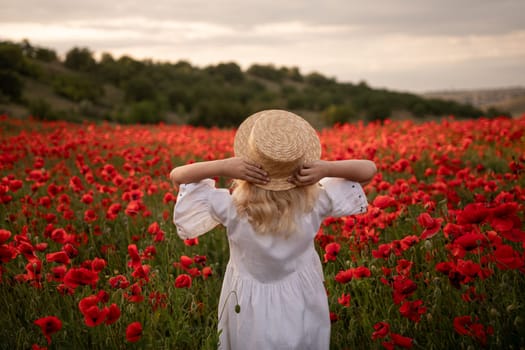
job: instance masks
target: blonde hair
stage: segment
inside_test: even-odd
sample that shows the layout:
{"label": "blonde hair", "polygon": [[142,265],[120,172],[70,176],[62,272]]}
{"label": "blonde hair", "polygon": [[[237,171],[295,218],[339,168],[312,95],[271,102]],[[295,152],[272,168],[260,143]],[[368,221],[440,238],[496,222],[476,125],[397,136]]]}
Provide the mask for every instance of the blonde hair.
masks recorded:
{"label": "blonde hair", "polygon": [[319,185],[317,184],[289,189],[281,191],[273,191],[264,189],[242,180],[235,180],[233,184],[234,189],[232,194],[234,203],[238,213],[241,217],[245,216],[256,232],[262,234],[281,235],[287,237],[295,231],[297,214],[311,212],[318,197]]}

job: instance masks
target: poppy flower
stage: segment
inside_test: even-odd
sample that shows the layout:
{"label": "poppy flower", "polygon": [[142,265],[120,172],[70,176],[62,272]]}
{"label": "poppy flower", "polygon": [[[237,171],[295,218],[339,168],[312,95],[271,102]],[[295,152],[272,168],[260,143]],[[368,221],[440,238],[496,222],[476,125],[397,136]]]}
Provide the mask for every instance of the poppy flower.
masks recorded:
{"label": "poppy flower", "polygon": [[62,327],[62,323],[60,319],[59,319],[55,316],[48,316],[41,318],[34,321],[34,324],[41,328],[42,331],[49,345],[51,342],[51,335],[52,335],[59,331]]}
{"label": "poppy flower", "polygon": [[388,323],[384,322],[378,322],[373,326],[374,330],[372,334],[372,340],[381,339],[379,338],[384,338],[388,335],[390,331],[390,327]]}
{"label": "poppy flower", "polygon": [[186,274],[181,274],[176,278],[175,283],[175,287],[178,288],[190,288],[192,284],[192,277]]}
{"label": "poppy flower", "polygon": [[353,275],[353,271],[351,269],[347,269],[349,270],[340,271],[336,274],[335,279],[338,282],[343,284],[348,282],[352,279]]}
{"label": "poppy flower", "polygon": [[133,277],[136,279],[142,279],[146,282],[149,282],[150,265],[139,265],[132,273],[132,277]]}
{"label": "poppy flower", "polygon": [[465,206],[462,211],[459,211],[457,218],[458,224],[479,224],[483,222],[487,217],[490,213],[490,210],[482,203],[470,203]]}
{"label": "poppy flower", "polygon": [[408,349],[412,348],[413,344],[413,339],[408,337],[403,336],[399,334],[393,333],[391,333],[390,336],[393,344],[402,348]]}
{"label": "poppy flower", "polygon": [[521,257],[519,253],[514,250],[511,246],[507,245],[501,245],[496,248],[493,254],[494,259],[498,268],[502,270],[519,269],[525,265],[524,258]]}
{"label": "poppy flower", "polygon": [[105,268],[107,264],[106,260],[101,258],[95,257],[91,263],[91,269],[96,272],[100,272]]}
{"label": "poppy flower", "polygon": [[129,324],[126,329],[126,340],[129,342],[136,342],[140,340],[143,331],[142,326],[140,322],[134,322],[130,324]]}
{"label": "poppy flower", "polygon": [[186,269],[190,267],[189,266],[193,263],[193,259],[185,255],[182,255],[179,260],[180,260],[180,266]]}
{"label": "poppy flower", "polygon": [[414,301],[404,301],[400,307],[399,311],[402,316],[407,318],[416,323],[420,321],[422,315],[427,311],[427,308],[421,304],[423,304],[422,300],[418,300]]}
{"label": "poppy flower", "polygon": [[383,209],[390,207],[397,206],[397,202],[393,197],[384,195],[378,195],[373,201],[373,205],[378,208]]}
{"label": "poppy flower", "polygon": [[335,261],[338,254],[340,250],[340,244],[335,242],[333,242],[326,245],[325,248],[326,253],[324,255],[324,261],[325,263],[329,261]]}
{"label": "poppy flower", "polygon": [[139,283],[134,283],[134,284],[130,286],[130,293],[126,293],[125,292],[124,297],[131,302],[138,303],[142,302],[144,299],[144,297],[142,293],[142,288]]}
{"label": "poppy flower", "polygon": [[63,264],[68,264],[70,263],[70,259],[66,252],[62,251],[58,251],[60,252],[57,252],[46,254],[46,260],[49,262],[55,262]]}
{"label": "poppy flower", "polygon": [[112,277],[109,279],[109,283],[112,288],[119,289],[117,288],[126,289],[130,284],[130,283],[125,276],[121,275],[117,275],[117,276]]}
{"label": "poppy flower", "polygon": [[345,307],[349,307],[350,305],[351,298],[350,294],[341,293],[343,294],[339,297],[338,298],[338,303],[343,306]]}
{"label": "poppy flower", "polygon": [[409,278],[404,276],[398,275],[399,276],[394,276],[392,285],[393,291],[393,300],[395,304],[398,304],[414,293],[418,286]]}
{"label": "poppy flower", "polygon": [[99,325],[103,323],[106,319],[106,317],[109,311],[107,307],[100,309],[97,304],[92,306],[84,310],[83,315],[85,324],[89,327],[94,327]]}
{"label": "poppy flower", "polygon": [[110,325],[114,323],[120,318],[121,314],[119,307],[115,304],[114,303],[109,306],[108,311],[106,317],[105,323],[106,325]]}
{"label": "poppy flower", "polygon": [[210,268],[212,267],[207,266],[202,269],[202,275],[204,279],[206,279],[212,275],[213,273],[212,269]]}
{"label": "poppy flower", "polygon": [[359,279],[360,278],[369,277],[371,276],[371,272],[370,271],[367,267],[363,266],[358,266],[360,267],[354,268],[352,270],[352,274],[353,278]]}
{"label": "poppy flower", "polygon": [[87,269],[83,267],[78,268],[72,268],[68,271],[64,277],[64,284],[69,287],[74,288],[78,287],[80,285],[89,285],[93,286],[97,283],[99,278],[98,273]]}
{"label": "poppy flower", "polygon": [[11,236],[12,235],[10,231],[4,229],[0,229],[0,244],[2,244],[6,242]]}
{"label": "poppy flower", "polygon": [[433,218],[427,213],[421,213],[418,218],[418,223],[425,229],[420,236],[420,240],[428,239],[434,236],[440,230],[443,219],[441,218]]}

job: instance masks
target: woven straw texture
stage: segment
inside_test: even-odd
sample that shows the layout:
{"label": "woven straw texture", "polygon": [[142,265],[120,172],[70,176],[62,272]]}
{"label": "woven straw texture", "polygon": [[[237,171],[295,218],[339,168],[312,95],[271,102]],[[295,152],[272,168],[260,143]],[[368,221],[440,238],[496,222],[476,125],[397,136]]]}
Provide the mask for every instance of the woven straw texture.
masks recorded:
{"label": "woven straw texture", "polygon": [[298,115],[282,110],[266,110],[254,114],[247,118],[239,127],[236,133],[234,143],[235,156],[242,157],[262,166],[264,170],[268,172],[271,181],[265,185],[256,185],[262,188],[275,191],[286,190],[296,186],[287,181],[288,177],[305,162],[321,159],[321,145],[317,134],[310,124]]}

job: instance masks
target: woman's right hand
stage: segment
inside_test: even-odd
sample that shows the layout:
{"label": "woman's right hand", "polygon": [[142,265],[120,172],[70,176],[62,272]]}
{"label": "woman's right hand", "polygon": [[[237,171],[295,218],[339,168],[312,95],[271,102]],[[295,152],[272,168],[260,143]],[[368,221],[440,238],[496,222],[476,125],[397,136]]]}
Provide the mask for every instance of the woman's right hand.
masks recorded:
{"label": "woman's right hand", "polygon": [[314,184],[318,182],[323,178],[327,176],[326,171],[327,161],[321,160],[316,160],[302,165],[288,180],[290,182],[298,186],[306,186]]}

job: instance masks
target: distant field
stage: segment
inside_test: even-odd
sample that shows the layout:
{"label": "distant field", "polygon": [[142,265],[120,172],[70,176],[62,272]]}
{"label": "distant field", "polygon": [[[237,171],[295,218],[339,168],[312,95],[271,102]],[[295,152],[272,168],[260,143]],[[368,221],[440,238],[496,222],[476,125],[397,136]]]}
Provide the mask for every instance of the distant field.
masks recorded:
{"label": "distant field", "polygon": [[469,103],[481,109],[486,110],[491,107],[510,112],[515,118],[525,114],[525,88],[517,87],[515,88],[487,89],[477,90],[460,90],[442,91],[430,92],[423,94],[424,97],[433,98],[437,98],[446,100],[450,100],[462,103]]}

